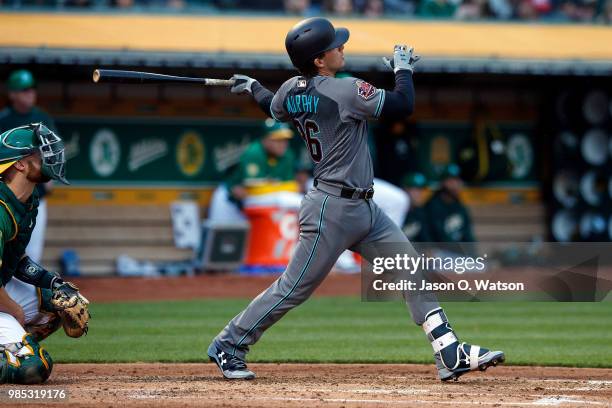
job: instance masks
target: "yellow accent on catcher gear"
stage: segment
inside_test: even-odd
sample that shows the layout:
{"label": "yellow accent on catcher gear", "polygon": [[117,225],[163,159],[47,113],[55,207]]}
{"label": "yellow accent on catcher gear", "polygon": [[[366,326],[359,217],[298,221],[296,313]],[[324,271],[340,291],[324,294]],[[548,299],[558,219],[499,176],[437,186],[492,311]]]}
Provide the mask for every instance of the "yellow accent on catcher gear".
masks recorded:
{"label": "yellow accent on catcher gear", "polygon": [[12,166],[16,161],[17,160],[9,162],[2,164],[0,164],[0,174],[2,173]]}
{"label": "yellow accent on catcher gear", "polygon": [[10,208],[4,201],[0,200],[0,205],[4,206],[10,216],[15,228],[15,230],[13,236],[8,240],[9,242],[15,239],[16,238],[19,231],[19,226]]}
{"label": "yellow accent on catcher gear", "polygon": [[48,371],[50,369],[49,364],[43,354],[44,348],[41,346],[39,350],[39,356],[41,360]]}

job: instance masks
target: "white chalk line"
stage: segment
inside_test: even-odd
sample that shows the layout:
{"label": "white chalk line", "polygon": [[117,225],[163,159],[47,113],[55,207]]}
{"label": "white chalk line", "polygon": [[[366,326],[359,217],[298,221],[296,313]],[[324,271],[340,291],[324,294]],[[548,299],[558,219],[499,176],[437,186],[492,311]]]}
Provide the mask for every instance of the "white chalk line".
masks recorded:
{"label": "white chalk line", "polygon": [[532,403],[532,405],[536,405],[555,406],[567,403],[592,404],[590,405],[603,405],[603,402],[590,401],[561,397],[546,397],[538,400]]}
{"label": "white chalk line", "polygon": [[[400,400],[367,399],[359,398],[336,398],[314,397],[249,397],[249,400],[266,401],[309,402],[342,403],[365,403],[394,405],[409,404],[429,404],[452,405],[472,405],[476,403],[481,405],[534,406],[555,406],[567,404],[603,405],[602,402],[579,399],[575,396],[568,395],[545,397],[538,395],[530,395],[530,397],[539,398],[534,401],[473,401],[439,400],[432,399],[424,400],[420,399]],[[180,398],[180,395],[159,395],[164,393],[157,391],[135,391],[131,390],[126,396],[132,399]],[[388,394],[392,394],[396,392],[389,390],[332,390],[332,392],[358,392]],[[207,399],[220,400],[224,400],[225,398],[208,396]],[[317,390],[320,392],[327,392],[327,390]]]}
{"label": "white chalk line", "polygon": [[[392,394],[411,395],[422,395],[439,393],[447,393],[449,390],[413,389],[402,390],[384,389],[361,389],[325,388],[327,389],[320,388],[313,390],[306,388],[297,388],[293,388],[285,389],[286,392],[317,392],[340,393],[371,394],[394,395]],[[462,390],[456,392],[456,396],[473,396],[480,397],[484,395],[494,397],[506,397],[509,395],[496,393],[490,391],[472,392],[466,392]],[[563,390],[570,391],[598,391],[602,389],[601,388],[584,390],[569,388],[565,389],[553,388],[545,388],[546,390],[559,391]],[[573,398],[579,398],[583,396],[579,395],[566,394],[560,397]],[[542,398],[543,394],[527,394],[526,396],[537,398]]]}
{"label": "white chalk line", "polygon": [[[612,386],[612,380],[582,380],[574,379],[552,378],[520,378],[520,381],[533,382],[547,382],[584,383],[596,385]],[[107,380],[120,380],[125,379],[130,380],[134,380],[134,376],[128,374],[126,375],[119,375],[107,376]],[[80,380],[94,380],[99,381],[101,376],[92,375],[82,375]],[[395,376],[385,375],[380,378],[395,379],[400,379],[405,380],[410,379],[413,377],[405,376]],[[207,375],[186,375],[184,377],[204,377]],[[181,377],[176,377],[176,381],[181,380]],[[159,376],[150,376],[153,377],[161,377]],[[495,379],[499,379],[496,376]]]}
{"label": "white chalk line", "polygon": [[567,388],[551,387],[546,387],[544,388],[545,390],[554,391],[604,391],[605,389],[601,387],[590,387],[586,386],[588,387]]}
{"label": "white chalk line", "polygon": [[384,404],[394,405],[405,404],[430,404],[453,405],[492,405],[496,406],[501,405],[515,406],[520,405],[528,406],[539,405],[559,405],[563,403],[575,403],[601,405],[604,403],[564,398],[544,398],[534,401],[518,401],[514,402],[498,401],[473,401],[439,400],[421,400],[417,399],[405,400],[358,399],[340,398],[314,398],[292,397],[253,397],[249,400],[275,401],[314,402],[343,403],[361,403]]}
{"label": "white chalk line", "polygon": [[428,389],[414,389],[414,388],[398,390],[388,389],[347,389],[337,388],[333,389],[329,388],[326,389],[318,388],[315,390],[304,388],[293,388],[286,391],[297,392],[318,392],[341,393],[370,394],[393,394],[412,395],[425,394],[434,392]]}
{"label": "white chalk line", "polygon": [[[446,390],[416,389],[397,390],[389,389],[366,389],[360,388],[354,389],[330,388],[311,390],[307,388],[289,388],[283,392],[303,392],[312,393],[316,392],[344,394],[349,393],[357,394],[388,395],[423,395],[436,393],[449,392]],[[113,388],[113,393],[124,393],[127,398],[138,399],[178,399],[192,396],[194,397],[210,390],[203,386],[196,391],[187,389],[171,392],[164,389],[152,390],[142,390],[131,388]],[[537,401],[490,402],[505,405],[558,405],[566,402],[600,405],[603,402],[582,400],[583,395],[576,395],[568,394],[545,397],[541,394],[527,394],[528,397],[537,398]],[[459,404],[490,403],[478,400],[478,397],[509,397],[505,394],[493,393],[489,391],[475,392],[456,391],[457,397],[476,397],[472,400],[465,401],[414,400],[410,401],[424,403]],[[323,400],[331,402],[345,401],[350,402],[364,402],[360,399],[350,398],[331,398],[319,397],[315,398],[301,397],[294,397],[298,400]],[[249,397],[247,399],[273,400],[292,397]],[[81,394],[90,391],[100,392],[99,388],[82,388],[78,390]],[[390,404],[397,403],[406,403],[406,400],[380,400]],[[546,388],[550,390],[560,391],[560,389]],[[577,391],[577,389],[566,389],[570,391]]]}
{"label": "white chalk line", "polygon": [[578,383],[585,383],[595,385],[608,385],[612,386],[612,380],[592,380],[562,379],[552,379],[548,378],[544,379],[527,379],[528,381],[533,382],[555,382]]}

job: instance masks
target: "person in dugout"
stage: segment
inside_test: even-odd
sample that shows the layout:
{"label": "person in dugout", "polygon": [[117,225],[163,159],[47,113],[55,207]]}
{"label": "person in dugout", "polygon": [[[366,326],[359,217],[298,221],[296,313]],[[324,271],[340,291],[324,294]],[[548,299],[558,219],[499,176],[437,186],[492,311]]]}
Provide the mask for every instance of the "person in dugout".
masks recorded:
{"label": "person in dugout", "polygon": [[409,197],[410,204],[402,229],[407,238],[412,242],[431,242],[432,238],[427,220],[426,210],[424,206],[426,198],[425,191],[427,184],[427,179],[422,173],[416,172],[405,174],[402,180],[402,187]]}
{"label": "person in dugout", "polygon": [[295,167],[296,159],[293,151],[289,149],[289,141],[293,136],[292,130],[285,124],[277,122],[269,118],[263,123],[262,130],[263,137],[252,142],[241,155],[238,163],[225,182],[216,189],[211,200],[211,204],[208,220],[220,222],[233,221],[244,219],[241,211],[245,200],[249,194],[249,188],[271,182],[295,182]]}
{"label": "person in dugout", "polygon": [[[0,111],[0,133],[7,131],[14,128],[34,123],[41,123],[53,132],[57,133],[55,122],[47,112],[37,106],[38,97],[36,80],[31,72],[25,69],[18,69],[10,73],[7,81],[8,99],[9,105]],[[38,214],[36,218],[36,225],[32,233],[30,241],[25,253],[35,262],[40,263],[42,259],[47,221],[47,203],[46,196],[51,193],[53,186],[53,181],[45,183],[40,183],[36,185],[39,199]]]}
{"label": "person in dugout", "polygon": [[458,243],[463,242],[475,242],[471,218],[468,209],[461,201],[460,194],[463,188],[463,182],[460,176],[460,168],[455,164],[449,164],[442,173],[440,188],[434,192],[425,207],[432,242]]}

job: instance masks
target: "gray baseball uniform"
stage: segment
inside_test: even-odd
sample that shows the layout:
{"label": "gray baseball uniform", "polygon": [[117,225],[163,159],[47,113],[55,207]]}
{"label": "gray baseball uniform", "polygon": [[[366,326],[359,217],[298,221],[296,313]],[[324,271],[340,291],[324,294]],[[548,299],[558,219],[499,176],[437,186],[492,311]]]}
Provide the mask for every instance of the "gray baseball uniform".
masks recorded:
{"label": "gray baseball uniform", "polygon": [[[405,243],[407,252],[417,255],[400,228],[389,219],[372,200],[359,198],[373,184],[373,168],[367,142],[367,119],[378,117],[382,111],[386,91],[378,89],[366,82],[353,78],[337,78],[318,76],[313,78],[295,77],[285,82],[274,96],[271,105],[271,114],[277,121],[292,122],[304,141],[315,164],[314,175],[317,187],[304,197],[299,213],[300,235],[294,254],[286,270],[272,285],[253,300],[247,308],[230,321],[214,341],[221,350],[244,359],[250,345],[254,344],[266,330],[290,310],[307,299],[328,274],[340,254],[347,248],[358,252],[366,259],[371,259],[376,255],[373,243],[384,242]],[[414,321],[420,325],[425,321],[426,314],[439,306],[435,296],[415,293],[405,297]],[[352,198],[346,196],[351,192]]]}

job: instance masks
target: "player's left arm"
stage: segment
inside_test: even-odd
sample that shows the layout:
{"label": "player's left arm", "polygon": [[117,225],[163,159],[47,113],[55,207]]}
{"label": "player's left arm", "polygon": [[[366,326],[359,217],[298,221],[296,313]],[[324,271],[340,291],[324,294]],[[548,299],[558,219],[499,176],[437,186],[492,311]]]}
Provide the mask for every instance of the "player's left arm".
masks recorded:
{"label": "player's left arm", "polygon": [[276,118],[272,112],[273,105],[274,93],[266,88],[253,78],[240,74],[236,74],[231,77],[236,83],[231,87],[230,91],[235,94],[248,94],[252,96],[259,106],[262,111],[268,116],[272,116],[275,120]]}
{"label": "player's left arm", "polygon": [[259,82],[255,82],[252,87],[253,95],[254,100],[256,101],[260,108],[267,116],[271,116],[274,93],[263,86]]}
{"label": "player's left arm", "polygon": [[24,254],[20,260],[15,271],[14,277],[22,281],[41,288],[52,289],[64,283],[63,279],[56,274],[47,270],[37,263],[32,260],[31,258]]}
{"label": "player's left arm", "polygon": [[83,334],[87,333],[90,316],[88,309],[89,302],[79,291],[78,287],[72,283],[65,281],[59,276],[47,270],[24,255],[21,259],[15,272],[14,277],[25,282],[41,288],[52,289],[52,297],[50,303],[60,315],[63,320],[63,324],[66,334],[72,337],[79,337]]}
{"label": "player's left arm", "polygon": [[419,58],[413,55],[413,49],[406,46],[395,46],[393,61],[385,60],[386,64],[395,71],[395,88],[390,91],[377,88],[365,81],[354,78],[347,78],[335,79],[330,87],[323,87],[320,91],[338,102],[340,106],[341,117],[343,120],[348,119],[360,120],[384,118],[404,118],[412,114],[414,107],[415,94],[412,78],[413,65]]}
{"label": "player's left arm", "polygon": [[[78,287],[72,283],[65,281],[57,274],[49,271],[24,254],[20,260],[14,273],[14,277],[22,281],[44,289],[51,289],[55,296],[62,298],[70,298],[72,303],[75,298],[80,296]],[[62,309],[65,307],[60,307],[57,309]]]}
{"label": "player's left arm", "polygon": [[420,58],[414,54],[413,48],[405,45],[395,45],[393,59],[383,58],[384,63],[395,72],[395,88],[391,91],[385,91],[384,100],[384,104],[381,110],[380,117],[389,118],[403,118],[412,114],[414,109],[415,99],[415,93],[412,75],[413,73],[414,65]]}
{"label": "player's left arm", "polygon": [[415,92],[411,72],[402,70],[397,72],[395,76],[396,87],[391,91],[384,91],[384,103],[380,112],[379,118],[404,118],[411,115],[414,110]]}
{"label": "player's left arm", "polygon": [[276,94],[266,88],[254,79],[244,75],[234,74],[231,79],[236,80],[230,91],[235,94],[248,94],[252,96],[259,106],[262,111],[268,116],[280,122],[285,122],[291,120],[283,105],[284,93],[287,88],[287,84],[292,84],[291,80],[285,82],[277,92]]}

